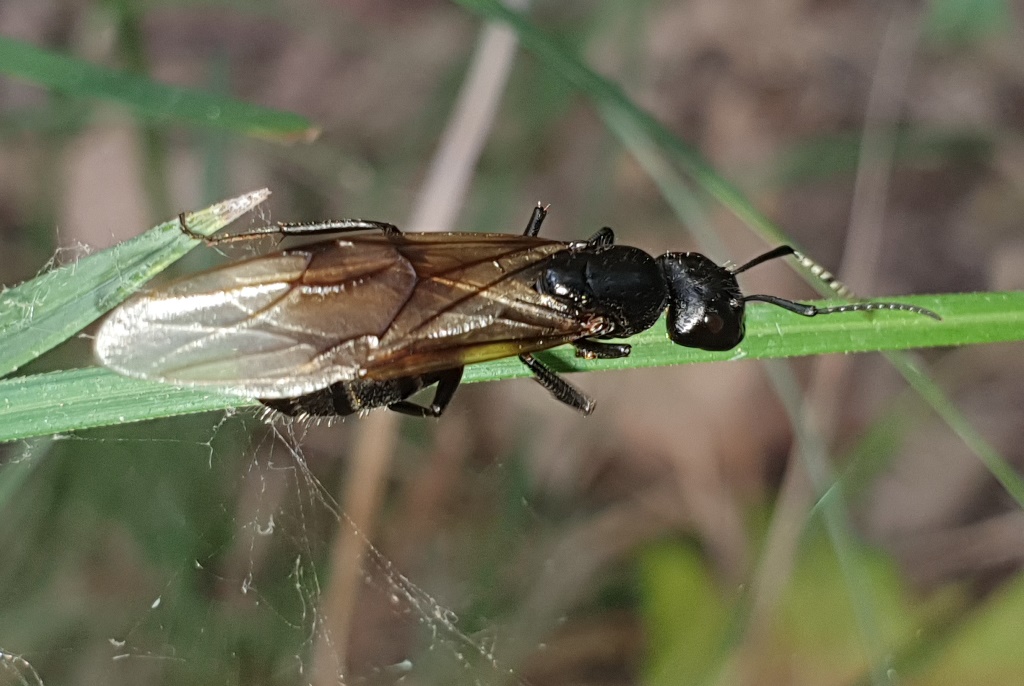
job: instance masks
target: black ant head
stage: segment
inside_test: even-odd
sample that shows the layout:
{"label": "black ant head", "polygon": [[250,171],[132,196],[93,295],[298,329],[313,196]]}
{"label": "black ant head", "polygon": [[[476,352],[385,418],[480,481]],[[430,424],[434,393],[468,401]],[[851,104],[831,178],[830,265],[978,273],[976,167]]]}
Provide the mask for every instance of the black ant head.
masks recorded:
{"label": "black ant head", "polygon": [[733,272],[716,264],[704,255],[697,253],[666,253],[657,259],[669,291],[667,315],[669,337],[678,345],[714,351],[728,350],[737,346],[744,337],[744,300]]}
{"label": "black ant head", "polygon": [[740,266],[731,268],[721,267],[700,253],[666,253],[657,259],[668,289],[668,326],[670,338],[679,345],[713,351],[730,350],[743,341],[745,303],[752,301],[765,302],[806,317],[846,312],[864,312],[876,310],[896,310],[910,312],[941,320],[937,313],[919,306],[890,302],[868,302],[822,307],[796,302],[775,296],[762,294],[742,296],[735,275],[767,261],[792,254],[836,292],[844,292],[843,288],[831,275],[789,246],[783,245],[760,255]]}

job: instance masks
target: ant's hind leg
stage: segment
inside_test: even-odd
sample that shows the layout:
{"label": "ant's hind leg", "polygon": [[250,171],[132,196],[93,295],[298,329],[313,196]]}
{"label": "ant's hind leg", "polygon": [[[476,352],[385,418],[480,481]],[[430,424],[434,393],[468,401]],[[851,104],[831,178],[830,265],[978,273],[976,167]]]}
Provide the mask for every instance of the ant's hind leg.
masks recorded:
{"label": "ant's hind leg", "polygon": [[530,370],[534,375],[534,379],[558,400],[581,412],[586,416],[593,412],[595,405],[594,401],[545,366],[530,354],[520,354],[519,358]]}
{"label": "ant's hind leg", "polygon": [[178,215],[181,231],[191,238],[201,240],[208,245],[213,246],[242,241],[252,240],[268,236],[278,235],[282,237],[293,236],[329,234],[368,230],[377,230],[387,235],[398,235],[402,233],[397,227],[389,223],[357,219],[333,220],[319,222],[297,223],[280,223],[259,227],[240,233],[209,237],[195,232],[188,225],[184,212]]}

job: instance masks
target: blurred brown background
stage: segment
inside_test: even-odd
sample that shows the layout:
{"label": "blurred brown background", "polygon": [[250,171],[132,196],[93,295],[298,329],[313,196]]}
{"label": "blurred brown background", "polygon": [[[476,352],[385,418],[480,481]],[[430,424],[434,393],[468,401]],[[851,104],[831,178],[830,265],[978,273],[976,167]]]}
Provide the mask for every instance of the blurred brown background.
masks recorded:
{"label": "blurred brown background", "polygon": [[[1024,516],[964,442],[914,395],[882,356],[760,364],[748,362],[574,376],[573,381],[599,401],[593,417],[577,416],[527,380],[463,387],[441,421],[400,420],[374,504],[353,524],[344,494],[360,491],[360,454],[375,447],[356,418],[328,427],[267,427],[248,412],[153,422],[4,448],[9,459],[27,454],[39,464],[3,516],[0,564],[0,651],[12,657],[0,671],[0,683],[204,683],[854,684],[1021,683]],[[798,243],[864,295],[1024,288],[1024,240],[1019,229],[1024,191],[1024,56],[1020,2],[949,0],[915,3],[862,0],[670,0],[628,3],[537,0],[529,18],[701,152]],[[0,280],[7,285],[139,233],[183,210],[267,185],[276,221],[362,216],[402,224],[410,216],[476,49],[482,24],[461,6],[440,0],[78,1],[5,0],[0,6],[0,34],[98,63],[305,115],[324,130],[317,142],[288,146],[162,122],[140,122],[118,106],[56,95],[0,76]],[[610,224],[621,241],[653,251],[700,249],[644,171],[608,132],[588,102],[534,55],[518,53],[454,229],[519,232],[537,200],[553,204],[545,232],[572,240]],[[981,436],[1014,465],[1023,461],[1024,362],[1018,345],[929,351],[919,359]],[[843,497],[832,511],[805,477],[781,395],[793,404],[814,445],[844,480]],[[726,210],[707,203],[703,217],[738,261],[765,247]],[[797,298],[814,296],[779,264],[744,275],[745,289]],[[336,554],[353,540],[372,543],[349,588],[344,620],[327,603],[347,577]],[[87,338],[58,351],[29,371],[88,364]],[[219,259],[196,250],[192,268]]]}

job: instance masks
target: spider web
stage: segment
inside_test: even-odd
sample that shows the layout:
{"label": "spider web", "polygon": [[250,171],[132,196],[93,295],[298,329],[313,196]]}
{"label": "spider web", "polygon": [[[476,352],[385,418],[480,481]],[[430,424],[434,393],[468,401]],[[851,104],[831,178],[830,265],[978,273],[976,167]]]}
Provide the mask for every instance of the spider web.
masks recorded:
{"label": "spider web", "polygon": [[[225,416],[203,430],[193,417],[22,444],[2,468],[30,465],[32,472],[11,510],[34,499],[47,505],[41,510],[27,506],[4,527],[5,560],[0,569],[9,593],[0,622],[0,684],[101,683],[259,683],[282,684],[370,683],[525,683],[515,669],[499,657],[498,629],[476,611],[447,607],[426,584],[472,583],[465,578],[415,580],[357,528],[331,493],[344,470],[341,460],[318,457],[312,465],[304,449],[307,427],[278,419],[268,426],[247,413]],[[365,545],[349,639],[341,646],[331,635],[323,607],[331,579],[330,550],[340,529]],[[41,515],[57,522],[51,529],[27,521]],[[357,421],[351,421],[320,434],[347,433]],[[324,653],[335,667],[328,674],[319,660]]]}

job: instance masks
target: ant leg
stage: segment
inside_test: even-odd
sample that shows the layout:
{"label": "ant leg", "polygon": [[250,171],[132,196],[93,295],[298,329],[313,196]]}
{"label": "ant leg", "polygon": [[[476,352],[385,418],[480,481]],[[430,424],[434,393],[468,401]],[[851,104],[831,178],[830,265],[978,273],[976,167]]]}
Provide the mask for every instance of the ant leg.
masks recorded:
{"label": "ant leg", "polygon": [[368,230],[378,230],[389,236],[395,236],[403,233],[395,226],[388,223],[360,219],[332,220],[320,222],[294,223],[281,223],[260,227],[241,233],[215,237],[210,237],[199,234],[190,229],[184,213],[179,213],[179,222],[182,232],[191,238],[201,240],[208,245],[216,245],[260,238],[270,235],[288,236],[329,234]]}
{"label": "ant leg", "polygon": [[536,237],[539,233],[542,224],[548,212],[549,206],[543,206],[538,202],[531,215],[523,235],[530,237]]}
{"label": "ant leg", "polygon": [[440,417],[452,399],[461,382],[464,366],[458,368],[437,373],[426,377],[424,385],[437,382],[433,401],[430,406],[424,406],[410,401],[404,400],[388,405],[389,410],[415,417]]}
{"label": "ant leg", "polygon": [[522,363],[527,366],[534,375],[535,380],[558,400],[581,412],[586,416],[593,412],[595,405],[594,401],[545,366],[530,354],[522,354],[518,356]]}
{"label": "ant leg", "polygon": [[[542,224],[548,212],[549,206],[543,206],[539,203],[534,209],[530,219],[524,232],[524,236],[528,236],[533,237],[538,235]],[[587,247],[593,247],[608,246],[614,244],[614,234],[611,228],[605,227],[598,231],[589,239],[585,243]]]}
{"label": "ant leg", "polygon": [[590,248],[610,246],[614,244],[614,231],[609,227],[603,227],[586,241],[586,247]]}
{"label": "ant leg", "polygon": [[268,229],[270,233],[277,232],[287,235],[310,235],[351,232],[366,230],[377,230],[392,237],[404,233],[393,224],[371,220],[353,219],[343,219],[314,222],[285,222],[261,228]]}
{"label": "ant leg", "polygon": [[631,353],[631,346],[627,344],[618,344],[606,343],[584,338],[571,342],[576,350],[576,356],[590,360],[599,359],[614,359],[626,357]]}

